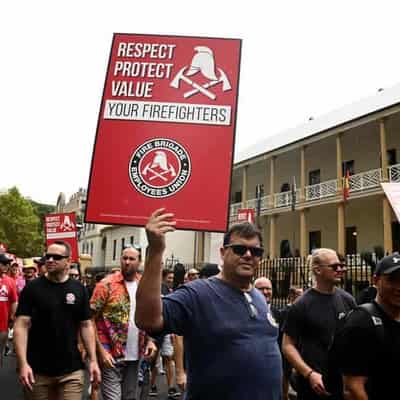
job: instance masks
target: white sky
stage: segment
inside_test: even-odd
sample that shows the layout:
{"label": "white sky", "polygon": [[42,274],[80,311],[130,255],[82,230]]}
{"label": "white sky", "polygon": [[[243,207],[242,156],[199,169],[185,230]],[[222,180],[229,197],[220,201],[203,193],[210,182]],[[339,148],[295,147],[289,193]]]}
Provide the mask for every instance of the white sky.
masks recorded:
{"label": "white sky", "polygon": [[400,3],[396,1],[329,1],[232,1],[224,0],[180,1],[176,0],[130,1],[36,1],[3,2],[0,6],[0,27],[2,58],[0,65],[0,120],[1,126],[0,189],[16,185],[24,195],[38,201],[54,204],[61,190],[68,196],[87,184],[101,98],[113,32],[228,37],[243,38],[236,144],[242,149],[262,138],[307,121],[310,116],[317,117],[343,105],[373,94],[381,87],[389,87],[400,82]]}

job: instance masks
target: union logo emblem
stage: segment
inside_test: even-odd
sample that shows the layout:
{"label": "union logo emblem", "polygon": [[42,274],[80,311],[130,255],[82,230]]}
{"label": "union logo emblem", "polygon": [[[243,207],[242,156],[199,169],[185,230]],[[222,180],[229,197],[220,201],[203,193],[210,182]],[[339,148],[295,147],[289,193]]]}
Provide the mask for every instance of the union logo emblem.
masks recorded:
{"label": "union logo emblem", "polygon": [[162,198],[171,196],[178,192],[185,186],[189,179],[191,171],[191,163],[189,155],[185,148],[176,141],[170,139],[157,138],[148,141],[139,146],[133,153],[129,165],[129,173],[130,179],[135,189],[143,195],[154,198]]}

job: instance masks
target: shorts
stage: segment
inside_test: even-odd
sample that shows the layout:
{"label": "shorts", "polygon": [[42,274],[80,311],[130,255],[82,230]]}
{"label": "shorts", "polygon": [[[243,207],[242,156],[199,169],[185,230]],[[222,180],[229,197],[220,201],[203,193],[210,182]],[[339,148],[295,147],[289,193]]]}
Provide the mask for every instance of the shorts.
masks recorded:
{"label": "shorts", "polygon": [[171,334],[169,334],[164,337],[161,347],[161,351],[160,352],[162,357],[172,357],[174,353],[174,350],[172,342],[172,338]]}

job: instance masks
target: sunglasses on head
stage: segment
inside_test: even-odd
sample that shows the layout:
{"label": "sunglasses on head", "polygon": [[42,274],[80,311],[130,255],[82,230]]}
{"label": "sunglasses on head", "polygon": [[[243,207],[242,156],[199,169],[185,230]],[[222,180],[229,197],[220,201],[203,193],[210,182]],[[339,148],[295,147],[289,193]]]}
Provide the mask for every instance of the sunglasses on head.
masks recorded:
{"label": "sunglasses on head", "polygon": [[123,250],[127,249],[132,248],[139,251],[139,252],[141,251],[141,247],[137,245],[133,244],[127,244],[123,246]]}
{"label": "sunglasses on head", "polygon": [[327,267],[331,268],[333,271],[337,271],[340,267],[340,269],[345,269],[346,267],[346,265],[342,263],[334,263],[332,264],[320,264],[320,266]]}
{"label": "sunglasses on head", "polygon": [[254,304],[253,303],[251,296],[248,293],[244,292],[244,296],[249,310],[250,318],[254,319],[255,318],[258,316],[258,311]]}
{"label": "sunglasses on head", "polygon": [[45,256],[46,260],[51,260],[49,259],[53,258],[53,260],[58,261],[65,258],[67,258],[69,257],[65,255],[53,254],[47,253]]}
{"label": "sunglasses on head", "polygon": [[250,254],[254,257],[258,257],[258,258],[262,257],[264,250],[262,247],[257,247],[249,246],[238,244],[229,244],[224,246],[224,248],[231,248],[234,254],[241,256],[245,255],[250,250]]}

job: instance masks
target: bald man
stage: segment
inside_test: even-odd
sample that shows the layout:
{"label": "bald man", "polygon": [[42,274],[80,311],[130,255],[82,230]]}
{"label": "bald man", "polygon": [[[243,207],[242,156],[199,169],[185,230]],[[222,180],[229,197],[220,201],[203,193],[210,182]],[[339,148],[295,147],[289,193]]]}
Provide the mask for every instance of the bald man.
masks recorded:
{"label": "bald man", "polygon": [[322,248],[314,251],[311,260],[311,268],[316,280],[313,287],[309,289],[290,307],[283,329],[284,334],[282,347],[284,355],[297,372],[297,390],[298,400],[316,400],[320,399],[341,400],[342,396],[334,397],[327,391],[322,377],[327,370],[328,353],[340,319],[344,317],[350,310],[356,307],[355,299],[346,292],[336,287],[343,277],[345,270],[344,265],[340,262],[336,252],[331,249]]}
{"label": "bald man", "polygon": [[273,292],[271,280],[265,277],[259,277],[261,278],[257,278],[254,282],[254,287],[258,289],[263,295],[265,298],[267,303],[270,304],[272,299]]}

